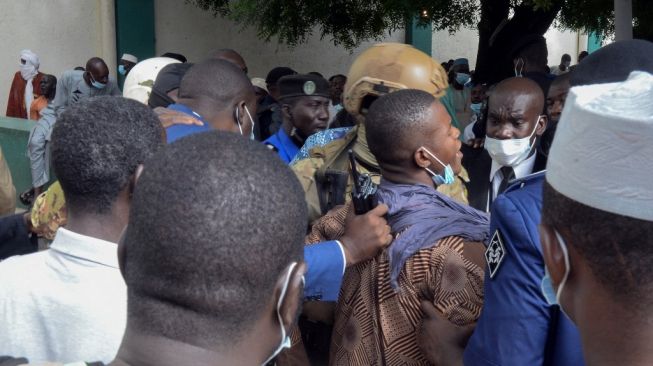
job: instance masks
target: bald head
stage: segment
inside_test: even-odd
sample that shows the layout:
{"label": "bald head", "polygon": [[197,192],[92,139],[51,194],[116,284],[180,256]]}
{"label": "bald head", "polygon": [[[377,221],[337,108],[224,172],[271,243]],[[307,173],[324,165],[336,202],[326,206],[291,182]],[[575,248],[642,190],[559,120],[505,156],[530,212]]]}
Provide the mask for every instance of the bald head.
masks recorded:
{"label": "bald head", "polygon": [[93,68],[107,68],[107,66],[105,62],[102,58],[96,57],[92,57],[87,61],[86,66],[86,70],[89,70]]}
{"label": "bald head", "polygon": [[232,49],[219,49],[210,54],[208,58],[227,61],[235,65],[240,69],[247,75],[248,69],[246,63],[243,57],[239,53]]}
{"label": "bald head", "polygon": [[[514,77],[500,82],[492,92],[489,98],[487,125],[487,136],[498,139],[522,138],[533,135],[541,135],[546,125],[546,116],[541,116],[544,106],[545,99],[542,90],[537,83],[527,78]],[[540,122],[537,131],[533,132],[537,123]]]}
{"label": "bald head", "polygon": [[107,84],[108,82],[109,71],[107,66],[105,62],[102,58],[97,57],[93,57],[87,61],[86,66],[86,72],[84,78],[89,86],[93,80],[103,84]]}
{"label": "bald head", "polygon": [[186,73],[180,84],[179,91],[179,100],[183,99],[198,100],[203,99],[211,101],[214,107],[219,109],[233,104],[233,100],[244,100],[250,97],[255,99],[253,86],[245,74],[237,67],[233,64],[223,60],[209,59],[191,67]]}
{"label": "bald head", "polygon": [[517,77],[513,77],[500,82],[493,91],[490,97],[490,106],[498,104],[505,106],[511,106],[518,105],[522,107],[534,108],[538,111],[542,111],[544,104],[544,95],[542,90],[537,83],[527,78]]}

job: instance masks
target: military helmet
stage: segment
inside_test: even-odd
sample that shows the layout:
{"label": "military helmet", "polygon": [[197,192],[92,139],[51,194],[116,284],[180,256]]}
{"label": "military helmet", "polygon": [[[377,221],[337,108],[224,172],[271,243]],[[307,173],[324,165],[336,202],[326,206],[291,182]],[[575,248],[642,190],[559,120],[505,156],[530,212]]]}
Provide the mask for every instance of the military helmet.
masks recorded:
{"label": "military helmet", "polygon": [[448,86],[446,72],[438,61],[410,45],[397,43],[380,43],[369,48],[356,58],[351,67],[347,76],[347,82],[344,89],[344,106],[349,113],[357,117],[364,116],[372,102],[382,95],[403,89],[417,89],[425,91],[438,98],[444,95]]}

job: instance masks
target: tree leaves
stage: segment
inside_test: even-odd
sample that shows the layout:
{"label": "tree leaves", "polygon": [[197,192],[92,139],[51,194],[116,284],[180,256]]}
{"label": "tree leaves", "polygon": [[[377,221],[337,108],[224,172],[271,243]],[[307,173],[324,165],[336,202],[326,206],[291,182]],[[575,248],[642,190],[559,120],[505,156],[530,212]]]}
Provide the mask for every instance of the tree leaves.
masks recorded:
{"label": "tree leaves", "polygon": [[[260,38],[270,41],[275,36],[280,43],[295,46],[304,42],[316,31],[321,38],[330,40],[336,45],[340,45],[351,50],[364,41],[381,39],[389,32],[404,28],[409,20],[417,18],[421,23],[430,23],[435,30],[447,30],[454,32],[462,27],[475,28],[481,19],[481,8],[490,8],[496,3],[504,3],[500,0],[333,0],[185,0],[203,9],[212,12],[214,16],[222,16],[235,21],[245,26],[251,26],[256,29]],[[564,0],[555,25],[564,29],[591,31],[605,36],[614,33],[613,8],[613,0]],[[509,5],[513,10],[520,7],[530,7],[534,10],[547,11],[558,6],[561,0],[509,0]],[[634,12],[637,19],[650,19],[653,15],[653,7],[645,5],[646,0],[633,0]],[[644,30],[653,30],[653,22],[641,21],[638,26]]]}

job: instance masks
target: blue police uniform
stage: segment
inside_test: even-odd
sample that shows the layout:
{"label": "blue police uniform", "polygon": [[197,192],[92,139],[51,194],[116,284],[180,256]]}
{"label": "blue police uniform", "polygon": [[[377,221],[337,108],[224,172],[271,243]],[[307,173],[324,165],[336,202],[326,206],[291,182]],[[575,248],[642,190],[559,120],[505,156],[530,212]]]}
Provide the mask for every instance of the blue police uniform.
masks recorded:
{"label": "blue police uniform", "polygon": [[[338,296],[343,274],[344,274],[345,262],[344,254],[339,244],[335,241],[328,241],[304,247],[304,260],[307,265],[307,272],[305,276],[305,284],[304,293],[306,298],[310,300],[336,301]],[[193,125],[176,125],[170,126],[167,130],[167,142],[170,143],[180,138],[196,133],[211,131],[212,129],[207,122],[201,116],[185,105],[179,104],[174,104],[167,107],[169,108],[192,116],[203,122],[203,126]],[[292,160],[292,156],[288,161]]]}
{"label": "blue police uniform", "polygon": [[263,143],[273,148],[278,154],[281,159],[287,164],[288,164],[292,161],[299,151],[300,147],[298,147],[295,143],[287,134],[283,128],[282,128],[273,135],[264,141]]}
{"label": "blue police uniform", "polygon": [[166,130],[167,138],[167,143],[170,143],[185,136],[197,133],[211,131],[212,129],[207,121],[200,115],[187,106],[180,104],[171,104],[166,108],[173,110],[178,111],[191,116],[201,121],[204,125],[183,125],[181,124],[169,126]]}
{"label": "blue police uniform", "polygon": [[562,313],[557,305],[549,306],[541,291],[541,281],[544,275],[544,263],[537,226],[540,222],[541,214],[544,171],[519,179],[493,202],[491,217],[491,231],[493,235],[486,252],[487,268],[484,289],[484,306],[475,330],[465,350],[464,365],[479,365],[580,366],[584,364],[579,333],[573,323]]}

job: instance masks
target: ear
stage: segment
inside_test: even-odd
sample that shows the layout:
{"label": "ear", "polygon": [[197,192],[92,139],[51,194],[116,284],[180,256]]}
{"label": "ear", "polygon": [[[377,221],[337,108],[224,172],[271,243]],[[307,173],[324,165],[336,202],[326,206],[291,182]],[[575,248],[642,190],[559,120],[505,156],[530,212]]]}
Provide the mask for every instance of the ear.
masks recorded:
{"label": "ear", "polygon": [[[280,307],[279,312],[281,316],[282,325],[286,330],[287,335],[297,320],[297,316],[299,315],[304,296],[304,275],[306,272],[306,265],[302,260],[292,269],[288,286]],[[283,273],[277,282],[275,304],[277,304],[286,278],[287,273]]]}
{"label": "ear", "polygon": [[291,106],[287,104],[282,104],[281,111],[282,111],[282,115],[285,120],[291,121],[292,119],[292,117]]}
{"label": "ear", "polygon": [[142,173],[144,168],[143,164],[139,164],[136,169],[134,174],[132,175],[129,186],[129,193],[130,197],[132,196],[135,189],[137,183]]}
{"label": "ear", "polygon": [[420,148],[415,151],[413,155],[414,161],[417,166],[421,168],[425,168],[429,167],[432,163],[428,154],[421,148]]}
{"label": "ear", "polygon": [[128,225],[126,225],[123,230],[120,236],[120,238],[118,242],[118,248],[117,252],[118,256],[119,269],[124,280],[125,276],[125,272],[126,248],[124,243],[125,239],[125,235],[128,227]]}
{"label": "ear", "polygon": [[544,114],[540,116],[540,117],[536,127],[536,134],[537,136],[541,136],[546,130],[547,125],[548,123],[548,119],[547,115]]}
{"label": "ear", "polygon": [[566,270],[565,265],[564,253],[556,236],[553,228],[545,224],[539,224],[540,241],[542,246],[542,250],[546,267],[548,269],[552,283],[555,288],[559,285],[563,278]]}

